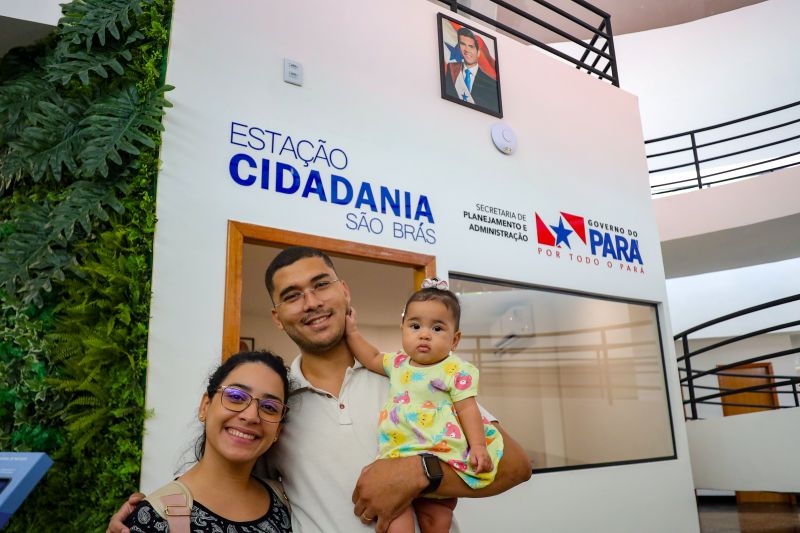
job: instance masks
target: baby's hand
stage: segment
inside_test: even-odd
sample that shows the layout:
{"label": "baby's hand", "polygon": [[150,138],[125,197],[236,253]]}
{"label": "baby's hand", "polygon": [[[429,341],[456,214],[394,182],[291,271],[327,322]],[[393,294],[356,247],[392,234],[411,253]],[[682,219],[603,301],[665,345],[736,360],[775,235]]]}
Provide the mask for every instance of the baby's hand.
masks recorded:
{"label": "baby's hand", "polygon": [[357,332],[356,313],[355,309],[352,307],[350,307],[347,312],[345,319],[346,319],[345,326],[345,334],[347,335],[352,333]]}
{"label": "baby's hand", "polygon": [[476,473],[490,472],[493,467],[493,463],[486,447],[485,446],[470,447],[469,460],[471,465]]}

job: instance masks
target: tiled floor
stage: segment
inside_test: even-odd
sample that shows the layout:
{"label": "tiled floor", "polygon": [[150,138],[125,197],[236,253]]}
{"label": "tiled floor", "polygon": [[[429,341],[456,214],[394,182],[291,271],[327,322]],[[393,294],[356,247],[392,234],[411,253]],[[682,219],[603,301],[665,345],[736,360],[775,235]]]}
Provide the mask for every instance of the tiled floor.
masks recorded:
{"label": "tiled floor", "polygon": [[737,507],[732,499],[720,499],[716,503],[717,498],[701,498],[698,504],[700,523],[702,533],[800,533],[800,508],[793,506],[770,504],[749,504]]}

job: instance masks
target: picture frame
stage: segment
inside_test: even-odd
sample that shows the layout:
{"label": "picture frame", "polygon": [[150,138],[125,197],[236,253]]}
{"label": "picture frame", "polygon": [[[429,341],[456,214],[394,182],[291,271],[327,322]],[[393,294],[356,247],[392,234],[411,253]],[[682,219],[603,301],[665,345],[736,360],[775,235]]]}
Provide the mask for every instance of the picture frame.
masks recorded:
{"label": "picture frame", "polygon": [[239,347],[239,351],[255,351],[255,339],[252,337],[240,337]]}
{"label": "picture frame", "polygon": [[437,18],[439,49],[439,67],[442,98],[464,106],[499,118],[503,118],[499,62],[497,50],[497,39],[482,31],[438,12]]}

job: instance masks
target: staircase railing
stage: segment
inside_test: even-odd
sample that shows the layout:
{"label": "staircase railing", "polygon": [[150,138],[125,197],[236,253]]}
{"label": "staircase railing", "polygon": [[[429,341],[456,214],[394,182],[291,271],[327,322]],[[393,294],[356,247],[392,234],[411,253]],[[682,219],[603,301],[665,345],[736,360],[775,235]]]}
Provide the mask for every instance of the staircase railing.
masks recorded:
{"label": "staircase railing", "polygon": [[718,124],[645,141],[652,194],[657,195],[701,188],[750,177],[794,166],[800,164],[800,100],[789,104]]}
{"label": "staircase railing", "polygon": [[[521,41],[538,47],[572,64],[577,68],[619,87],[619,81],[610,15],[584,0],[573,0],[569,10],[558,7],[545,0],[530,0],[524,3],[525,8],[518,7],[520,2],[513,3],[503,0],[488,0],[497,7],[494,14],[480,11],[471,6],[469,1],[447,0],[438,0],[449,6],[451,11],[462,13],[492,26]],[[579,47],[579,58],[547,44],[541,39],[534,36],[531,31],[523,31],[523,27],[535,29],[537,36],[543,32],[571,42]],[[580,35],[588,33],[590,37],[587,43]],[[515,28],[510,24],[515,21]]]}
{"label": "staircase railing", "polygon": [[[736,372],[737,367],[784,357],[800,353],[800,347],[777,351],[746,358],[736,362],[724,364],[708,369],[700,369],[696,357],[722,347],[753,338],[800,325],[800,319],[774,325],[722,340],[694,350],[690,350],[690,335],[718,324],[761,311],[800,301],[800,293],[728,314],[688,329],[675,335],[674,340],[682,345],[683,355],[677,358],[681,375],[682,390],[685,391],[683,404],[689,408],[687,419],[698,419],[698,405],[723,405],[741,407],[764,408],[764,404],[748,404],[736,402],[722,402],[722,398],[736,394],[751,392],[761,394],[792,395],[794,405],[778,405],[774,408],[800,407],[800,376],[776,375],[772,374],[756,375]],[[756,379],[769,379],[767,383],[733,389],[696,384],[697,380],[705,376],[723,376]],[[700,395],[700,391],[713,391],[712,393]]]}

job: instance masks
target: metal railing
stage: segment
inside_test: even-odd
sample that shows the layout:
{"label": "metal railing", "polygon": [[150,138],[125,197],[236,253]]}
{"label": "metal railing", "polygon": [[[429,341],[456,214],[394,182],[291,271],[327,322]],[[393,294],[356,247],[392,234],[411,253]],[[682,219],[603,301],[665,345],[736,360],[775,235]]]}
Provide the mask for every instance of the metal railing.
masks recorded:
{"label": "metal railing", "polygon": [[[479,11],[470,6],[469,0],[464,1],[452,0],[438,0],[449,6],[451,11],[464,14],[488,24],[521,41],[538,47],[572,64],[577,68],[619,87],[619,79],[610,18],[609,14],[582,0],[572,0],[572,8],[580,14],[573,14],[544,0],[529,0],[525,4],[529,9],[523,9],[506,0],[489,0],[496,8],[492,14]],[[581,51],[576,57],[545,43],[542,39],[531,34],[535,32],[537,36],[542,32],[555,35],[577,45]],[[590,37],[587,42],[581,39],[578,35],[587,32]],[[525,26],[533,28],[534,31],[523,31]],[[552,22],[545,21],[545,17],[550,18]]]}
{"label": "metal railing", "polygon": [[[687,419],[698,419],[698,405],[720,405],[766,409],[800,407],[800,376],[791,376],[768,374],[757,375],[736,372],[737,367],[771,360],[800,353],[800,347],[763,354],[731,363],[719,365],[712,369],[699,370],[695,358],[707,352],[742,341],[800,325],[800,319],[771,326],[726,339],[694,350],[689,350],[689,335],[718,324],[760,311],[800,301],[800,293],[738,311],[709,321],[674,335],[674,340],[681,343],[683,355],[677,358],[679,365],[682,361],[685,365],[680,367],[682,391],[685,391],[683,404],[689,408]],[[721,400],[725,397],[743,393],[783,395],[792,394],[794,405],[778,405],[771,407],[760,404],[749,404],[738,402],[725,402]],[[769,382],[735,389],[708,385],[700,385],[695,382],[704,376],[723,376],[765,380]],[[699,395],[699,391],[715,391],[710,394]]]}
{"label": "metal railing", "polygon": [[718,124],[645,141],[652,194],[656,195],[706,187],[726,182],[747,178],[800,164],[800,100],[779,107]]}

